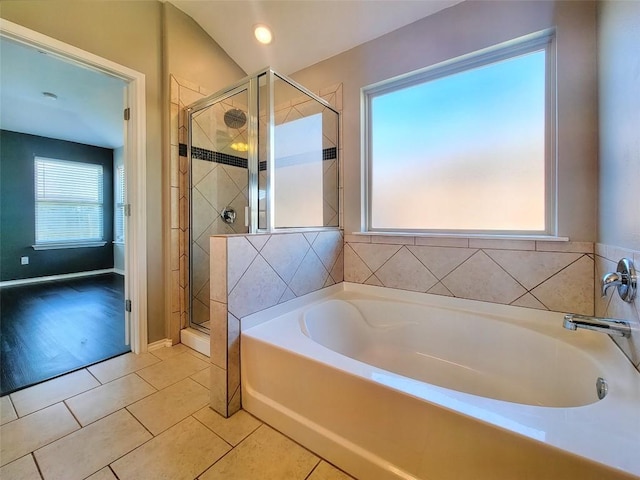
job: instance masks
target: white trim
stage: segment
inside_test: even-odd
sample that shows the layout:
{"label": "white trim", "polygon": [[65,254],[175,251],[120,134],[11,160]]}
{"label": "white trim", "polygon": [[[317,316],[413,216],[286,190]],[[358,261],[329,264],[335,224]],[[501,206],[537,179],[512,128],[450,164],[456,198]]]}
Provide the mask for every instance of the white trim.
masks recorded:
{"label": "white trim", "polygon": [[171,339],[165,338],[166,339],[159,340],[151,343],[147,345],[147,352],[151,352],[159,349],[165,347],[171,347],[172,343]]}
{"label": "white trim", "polygon": [[180,337],[181,343],[210,358],[210,336],[193,328],[180,329]]}
{"label": "white trim", "polygon": [[37,283],[75,278],[79,278],[109,273],[120,273],[113,268],[109,269],[105,269],[89,271],[55,275],[36,277],[21,279],[4,281],[0,282],[0,287],[4,287]]}
{"label": "white trim", "polygon": [[493,235],[465,233],[450,233],[446,232],[440,233],[426,233],[402,231],[373,231],[352,232],[351,235],[362,236],[375,236],[398,237],[435,238],[460,238],[477,239],[500,240],[531,240],[557,242],[568,242],[570,237],[565,237],[549,235],[517,235],[499,234]]}
{"label": "white trim", "polygon": [[96,70],[121,79],[127,83],[126,92],[127,106],[131,111],[131,119],[125,123],[125,170],[128,183],[135,188],[127,188],[127,203],[132,204],[132,216],[127,218],[127,239],[125,253],[125,294],[132,302],[133,307],[130,317],[132,338],[131,345],[133,353],[144,353],[147,349],[148,330],[147,321],[147,255],[146,232],[146,118],[145,75],[127,67],[6,20],[0,18],[0,36],[5,37],[46,52],[67,62],[75,63],[82,67]]}
{"label": "white trim", "polygon": [[125,271],[120,269],[114,268],[113,267],[113,272],[120,275],[125,276]]}

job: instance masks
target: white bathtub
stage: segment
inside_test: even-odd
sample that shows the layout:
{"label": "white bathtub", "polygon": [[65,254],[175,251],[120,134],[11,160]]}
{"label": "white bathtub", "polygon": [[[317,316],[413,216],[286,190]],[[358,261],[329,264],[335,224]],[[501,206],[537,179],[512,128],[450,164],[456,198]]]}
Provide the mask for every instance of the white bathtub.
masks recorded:
{"label": "white bathtub", "polygon": [[[244,318],[241,342],[242,400],[244,408],[359,479],[493,480],[594,479],[640,478],[640,375],[606,335],[585,331],[572,332],[562,328],[562,314],[345,283]],[[595,383],[599,376],[608,381],[608,395],[598,401]]]}

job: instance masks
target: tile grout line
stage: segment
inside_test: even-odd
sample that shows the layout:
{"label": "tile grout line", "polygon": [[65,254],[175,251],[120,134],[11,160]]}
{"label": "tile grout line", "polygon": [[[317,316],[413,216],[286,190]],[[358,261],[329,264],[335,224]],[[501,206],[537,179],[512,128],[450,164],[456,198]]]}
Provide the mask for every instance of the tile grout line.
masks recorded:
{"label": "tile grout line", "polygon": [[313,473],[313,472],[317,470],[319,466],[322,461],[322,458],[318,457],[318,461],[305,478],[305,480],[308,480],[311,476]]}
{"label": "tile grout line", "polygon": [[[204,408],[210,408],[208,405],[204,407],[203,407],[192,414],[189,416],[192,418],[200,424],[210,431],[228,445],[230,446],[231,450],[235,448],[235,446],[228,442],[215,431],[203,422],[198,419],[195,415],[198,412]],[[219,415],[214,409],[213,412],[217,415]],[[214,464],[210,465],[211,466]]]}
{"label": "tile grout line", "polygon": [[41,479],[44,479],[44,474],[43,474],[40,466],[34,454],[34,452],[29,452],[31,453],[27,454],[31,456],[33,461],[36,466],[36,468]]}

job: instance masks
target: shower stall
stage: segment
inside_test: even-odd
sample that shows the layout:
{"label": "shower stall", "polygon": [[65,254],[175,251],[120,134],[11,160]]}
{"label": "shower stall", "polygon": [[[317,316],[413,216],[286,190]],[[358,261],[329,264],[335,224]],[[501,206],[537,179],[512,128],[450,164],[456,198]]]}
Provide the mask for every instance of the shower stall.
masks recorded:
{"label": "shower stall", "polygon": [[338,112],[329,103],[286,77],[267,68],[223,90],[189,105],[186,109],[188,130],[188,151],[190,170],[189,203],[190,207],[189,270],[189,326],[205,333],[209,333],[209,305],[210,279],[209,236],[224,234],[270,233],[295,229],[334,229],[339,227],[338,152]]}

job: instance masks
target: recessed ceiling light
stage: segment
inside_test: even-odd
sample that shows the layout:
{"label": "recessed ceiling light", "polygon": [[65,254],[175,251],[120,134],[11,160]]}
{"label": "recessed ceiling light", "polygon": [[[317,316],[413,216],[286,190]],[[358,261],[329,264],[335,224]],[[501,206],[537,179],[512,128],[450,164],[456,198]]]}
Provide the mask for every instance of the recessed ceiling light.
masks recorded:
{"label": "recessed ceiling light", "polygon": [[42,92],[42,95],[46,98],[50,100],[57,100],[58,98],[59,97],[55,94],[50,92]]}
{"label": "recessed ceiling light", "polygon": [[263,24],[259,24],[254,26],[254,34],[257,40],[261,43],[267,45],[271,43],[273,39],[273,36],[270,28]]}

